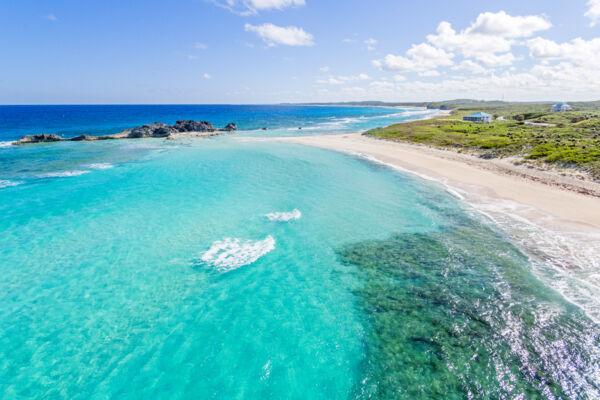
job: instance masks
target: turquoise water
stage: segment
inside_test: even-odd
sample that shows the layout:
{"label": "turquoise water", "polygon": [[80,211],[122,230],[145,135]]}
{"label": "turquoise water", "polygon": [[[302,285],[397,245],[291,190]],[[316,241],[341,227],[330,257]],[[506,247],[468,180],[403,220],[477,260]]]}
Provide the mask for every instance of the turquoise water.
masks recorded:
{"label": "turquoise water", "polygon": [[54,144],[0,149],[3,184],[0,194],[0,398],[186,398],[219,399],[574,398],[591,399],[600,397],[600,330],[598,325],[531,274],[531,262],[505,235],[442,188],[355,157],[296,145],[225,138],[173,143],[157,140]]}

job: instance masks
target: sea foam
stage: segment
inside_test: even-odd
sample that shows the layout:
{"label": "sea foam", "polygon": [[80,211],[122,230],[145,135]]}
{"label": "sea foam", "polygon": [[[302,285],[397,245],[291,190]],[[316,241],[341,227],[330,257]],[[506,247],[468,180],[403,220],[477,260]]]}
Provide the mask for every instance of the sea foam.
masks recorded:
{"label": "sea foam", "polygon": [[88,165],[87,166],[87,167],[95,170],[104,170],[108,169],[113,168],[113,165],[109,163],[93,163]]}
{"label": "sea foam", "polygon": [[289,212],[276,212],[270,213],[265,215],[265,217],[271,221],[277,221],[286,222],[292,220],[296,220],[301,218],[302,214],[298,209],[295,209]]}
{"label": "sea foam", "polygon": [[9,147],[13,145],[14,141],[0,141],[0,148],[7,147]]}
{"label": "sea foam", "polygon": [[65,171],[51,172],[37,175],[39,179],[40,178],[46,178],[65,177],[71,177],[78,176],[92,172],[88,170],[73,170],[71,171]]}
{"label": "sea foam", "polygon": [[23,183],[22,181],[16,181],[4,180],[0,180],[0,188],[10,187],[15,186],[17,186]]}
{"label": "sea foam", "polygon": [[271,251],[275,248],[275,241],[273,237],[269,235],[264,240],[244,240],[237,238],[228,238],[214,242],[208,251],[202,254],[200,258],[201,262],[212,266],[220,272],[228,272],[253,263],[263,256]]}

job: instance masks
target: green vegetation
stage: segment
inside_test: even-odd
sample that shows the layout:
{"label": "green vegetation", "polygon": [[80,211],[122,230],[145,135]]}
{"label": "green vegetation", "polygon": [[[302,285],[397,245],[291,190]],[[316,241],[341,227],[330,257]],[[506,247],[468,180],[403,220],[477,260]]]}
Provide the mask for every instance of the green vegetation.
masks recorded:
{"label": "green vegetation", "polygon": [[[366,132],[366,135],[389,140],[411,142],[475,153],[484,158],[492,158],[513,156],[520,157],[522,162],[559,167],[572,168],[589,173],[596,180],[600,180],[600,102],[572,103],[573,111],[554,113],[550,111],[551,104],[504,103],[498,102],[478,102],[459,105],[449,104],[453,109],[452,115],[440,118],[393,125],[385,128],[379,128]],[[475,123],[462,121],[463,116],[477,111],[484,111],[494,115],[495,119],[491,124]],[[529,126],[529,122],[547,124],[553,126]]]}

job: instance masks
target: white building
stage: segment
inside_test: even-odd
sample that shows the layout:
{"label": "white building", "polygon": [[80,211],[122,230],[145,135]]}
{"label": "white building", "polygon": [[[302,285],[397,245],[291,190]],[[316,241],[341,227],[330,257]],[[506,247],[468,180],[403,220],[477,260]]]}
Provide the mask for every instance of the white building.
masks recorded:
{"label": "white building", "polygon": [[569,104],[560,102],[552,106],[552,111],[555,112],[561,112],[570,110],[572,108]]}
{"label": "white building", "polygon": [[463,117],[464,122],[465,121],[476,122],[491,123],[492,121],[493,115],[481,112],[480,112],[469,115]]}

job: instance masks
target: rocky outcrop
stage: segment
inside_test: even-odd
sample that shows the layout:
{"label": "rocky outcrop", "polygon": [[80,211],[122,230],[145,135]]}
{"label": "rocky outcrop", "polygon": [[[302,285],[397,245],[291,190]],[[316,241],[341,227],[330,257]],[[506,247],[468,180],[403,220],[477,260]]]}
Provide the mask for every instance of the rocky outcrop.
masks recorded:
{"label": "rocky outcrop", "polygon": [[86,134],[78,136],[68,139],[68,140],[73,141],[84,141],[95,140],[95,137],[88,135],[84,135]]}
{"label": "rocky outcrop", "polygon": [[220,129],[220,131],[224,131],[228,132],[237,131],[237,125],[234,123],[228,123],[224,128]]}
{"label": "rocky outcrop", "polygon": [[169,125],[157,122],[140,126],[125,130],[121,132],[110,135],[99,136],[81,135],[68,139],[64,139],[55,134],[46,134],[26,135],[16,142],[17,145],[36,143],[64,141],[91,141],[104,140],[127,139],[150,138],[166,138],[173,139],[178,136],[188,134],[203,134],[195,136],[207,136],[218,135],[218,131],[231,132],[236,131],[237,127],[235,123],[229,123],[224,128],[217,130],[209,121],[179,120],[173,125]]}
{"label": "rocky outcrop", "polygon": [[121,136],[124,138],[139,138],[162,137],[166,137],[175,131],[173,128],[163,123],[156,123],[142,125],[122,132],[119,134],[115,134]]}
{"label": "rocky outcrop", "polygon": [[18,140],[15,144],[19,145],[24,144],[34,143],[55,142],[63,140],[61,137],[55,134],[49,134],[43,133],[41,134],[27,135]]}
{"label": "rocky outcrop", "polygon": [[178,132],[213,132],[217,130],[210,122],[206,121],[181,120],[175,122],[177,123],[171,127]]}

